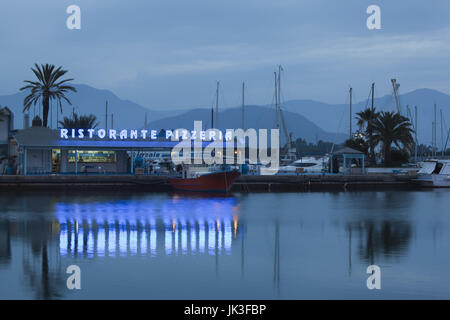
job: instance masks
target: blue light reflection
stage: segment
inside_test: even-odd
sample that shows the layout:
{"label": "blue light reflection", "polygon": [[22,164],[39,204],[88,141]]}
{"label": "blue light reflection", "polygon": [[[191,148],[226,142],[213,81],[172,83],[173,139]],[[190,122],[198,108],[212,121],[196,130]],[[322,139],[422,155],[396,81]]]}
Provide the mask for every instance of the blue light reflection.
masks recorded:
{"label": "blue light reflection", "polygon": [[87,258],[96,257],[156,256],[162,254],[168,256],[206,254],[208,255],[231,254],[233,239],[238,231],[237,215],[238,207],[235,198],[191,198],[175,196],[168,200],[150,200],[106,202],[73,203],[61,202],[55,204],[55,215],[60,224],[60,254],[64,256],[83,257]]}

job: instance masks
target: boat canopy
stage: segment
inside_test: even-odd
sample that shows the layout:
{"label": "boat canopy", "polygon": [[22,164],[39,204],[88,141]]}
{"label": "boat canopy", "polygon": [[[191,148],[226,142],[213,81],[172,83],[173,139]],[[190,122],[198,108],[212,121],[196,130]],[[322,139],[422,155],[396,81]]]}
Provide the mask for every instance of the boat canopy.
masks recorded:
{"label": "boat canopy", "polygon": [[433,161],[425,161],[423,164],[423,165],[419,172],[421,174],[432,174],[436,167],[437,162]]}

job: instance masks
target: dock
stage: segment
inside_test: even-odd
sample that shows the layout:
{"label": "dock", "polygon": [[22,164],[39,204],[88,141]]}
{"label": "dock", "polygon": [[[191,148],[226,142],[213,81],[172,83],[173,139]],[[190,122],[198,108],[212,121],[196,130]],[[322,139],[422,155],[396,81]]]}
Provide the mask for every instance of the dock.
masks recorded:
{"label": "dock", "polygon": [[[395,174],[344,175],[324,175],[318,174],[312,175],[300,174],[298,175],[283,175],[263,176],[251,175],[238,178],[232,188],[232,192],[298,192],[316,190],[357,190],[366,189],[419,188],[414,181],[417,175]],[[168,176],[156,175],[38,175],[34,176],[14,175],[2,175],[0,179],[0,190],[87,190],[145,190],[151,192],[168,192],[172,191],[168,181]]]}
{"label": "dock", "polygon": [[248,192],[297,192],[315,190],[353,190],[368,189],[391,188],[416,188],[417,184],[413,180],[417,178],[417,175],[394,174],[352,175],[309,175],[303,174],[301,175],[286,175],[264,176],[243,176],[238,179],[233,187],[233,191]]}

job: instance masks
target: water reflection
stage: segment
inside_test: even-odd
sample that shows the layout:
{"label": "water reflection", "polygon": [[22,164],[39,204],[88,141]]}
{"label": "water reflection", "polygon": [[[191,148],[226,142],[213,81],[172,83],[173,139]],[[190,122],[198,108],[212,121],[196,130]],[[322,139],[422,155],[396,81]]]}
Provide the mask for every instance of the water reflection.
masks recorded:
{"label": "water reflection", "polygon": [[348,234],[349,244],[349,263],[351,267],[351,250],[353,245],[353,241],[355,241],[357,253],[362,262],[368,264],[375,264],[384,260],[388,261],[394,258],[398,259],[405,256],[404,252],[408,250],[413,231],[410,214],[410,207],[414,205],[414,193],[406,192],[388,193],[390,192],[379,192],[371,194],[366,194],[362,193],[354,197],[352,204],[353,206],[351,214],[348,215],[345,228]]}
{"label": "water reflection", "polygon": [[61,265],[61,259],[58,248],[59,234],[60,229],[58,223],[54,220],[47,220],[38,218],[34,220],[18,220],[0,219],[0,228],[1,232],[0,245],[0,265],[11,265],[14,259],[11,251],[12,243],[17,242],[21,243],[21,266],[23,270],[22,275],[27,288],[31,288],[35,293],[37,299],[46,299],[60,297],[64,281],[62,280],[63,272]]}
{"label": "water reflection", "polygon": [[1,223],[0,224],[0,265],[4,264],[8,264],[11,260],[11,250],[10,231],[9,226]]}
{"label": "water reflection", "polygon": [[20,258],[25,287],[30,288],[38,299],[62,298],[66,279],[64,259],[93,259],[120,258],[134,256],[148,258],[164,256],[204,255],[209,256],[230,255],[233,245],[239,234],[239,207],[235,197],[188,197],[175,194],[169,198],[165,196],[152,198],[132,197],[120,201],[101,200],[92,201],[91,197],[77,198],[65,197],[61,200],[55,197],[44,203],[40,202],[39,197],[33,195],[28,198],[23,198],[19,205],[1,199],[9,209],[0,215],[0,266],[11,267],[14,259],[13,244],[18,243],[15,258]]}
{"label": "water reflection", "polygon": [[[369,297],[365,286],[367,265],[388,266],[389,285],[400,292],[422,292],[430,286],[447,298],[450,279],[447,274],[450,259],[446,256],[450,221],[446,209],[450,204],[446,193],[380,192],[303,193],[295,194],[252,194],[223,197],[199,195],[130,194],[116,193],[43,194],[31,194],[0,198],[0,254],[0,280],[15,289],[16,297],[46,298],[73,297],[73,293],[66,289],[66,267],[71,264],[80,265],[89,279],[89,286],[98,290],[82,290],[77,297],[86,298],[169,298],[221,299],[322,298]],[[117,288],[107,284],[111,278],[117,279]],[[0,297],[9,297],[9,292],[0,289]],[[383,291],[383,297],[390,298],[389,291]],[[419,283],[409,279],[423,279]],[[427,266],[432,272],[425,272]]]}
{"label": "water reflection", "polygon": [[176,198],[158,205],[151,201],[133,201],[106,203],[89,203],[85,204],[71,203],[55,203],[55,215],[61,228],[59,239],[60,252],[62,256],[81,256],[85,258],[100,257],[114,257],[135,255],[154,257],[159,254],[172,255],[192,255],[203,254],[214,255],[231,253],[232,243],[237,234],[238,222],[236,199],[232,198],[208,198],[204,199],[192,198]]}
{"label": "water reflection", "polygon": [[369,264],[374,264],[382,258],[389,260],[393,258],[400,258],[404,256],[404,253],[408,248],[412,233],[412,229],[410,224],[402,222],[382,221],[378,222],[374,221],[364,221],[360,224],[353,227],[351,225],[348,227],[349,231],[349,237],[351,237],[351,230],[355,231],[358,237],[357,242],[357,249],[359,257],[365,262]]}

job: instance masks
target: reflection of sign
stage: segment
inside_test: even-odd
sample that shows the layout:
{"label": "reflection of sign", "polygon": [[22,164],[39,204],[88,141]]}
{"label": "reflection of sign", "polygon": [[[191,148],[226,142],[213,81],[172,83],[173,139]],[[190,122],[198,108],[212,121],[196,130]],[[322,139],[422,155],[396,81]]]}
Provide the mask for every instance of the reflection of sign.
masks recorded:
{"label": "reflection of sign", "polygon": [[93,257],[122,256],[133,255],[154,257],[161,254],[170,255],[194,255],[201,254],[214,255],[231,254],[233,245],[241,227],[238,214],[239,208],[235,198],[230,197],[192,198],[175,197],[160,202],[153,199],[136,201],[77,203],[55,203],[55,215],[60,225],[59,242],[61,256],[74,256],[82,254],[89,258]]}

